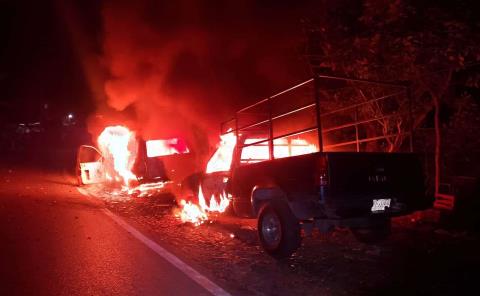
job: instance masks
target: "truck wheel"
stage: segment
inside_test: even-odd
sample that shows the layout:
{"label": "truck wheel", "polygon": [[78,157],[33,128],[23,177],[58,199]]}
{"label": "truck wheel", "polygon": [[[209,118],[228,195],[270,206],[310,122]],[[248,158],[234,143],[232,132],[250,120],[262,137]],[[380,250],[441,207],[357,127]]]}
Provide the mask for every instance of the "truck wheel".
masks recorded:
{"label": "truck wheel", "polygon": [[264,250],[270,255],[278,259],[290,256],[301,245],[300,226],[299,221],[293,214],[288,206],[285,202],[271,201],[264,204],[259,213],[257,228],[260,242]]}
{"label": "truck wheel", "polygon": [[391,232],[391,224],[390,219],[386,219],[379,221],[368,228],[351,228],[352,233],[358,241],[369,244],[373,244],[378,243],[387,239]]}

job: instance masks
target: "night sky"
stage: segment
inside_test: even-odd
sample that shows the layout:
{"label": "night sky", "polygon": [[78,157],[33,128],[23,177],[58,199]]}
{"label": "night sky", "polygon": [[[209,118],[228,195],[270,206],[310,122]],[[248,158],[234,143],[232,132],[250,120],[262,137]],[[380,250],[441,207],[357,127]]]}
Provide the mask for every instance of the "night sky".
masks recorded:
{"label": "night sky", "polygon": [[[1,0],[0,5],[0,87],[1,121],[14,123],[38,121],[45,112],[58,118],[72,111],[85,121],[93,134],[97,134],[108,124],[125,124],[150,136],[159,136],[155,133],[171,136],[191,130],[194,125],[211,133],[218,132],[218,123],[231,117],[235,110],[310,77],[311,73],[302,48],[306,39],[301,19],[328,18],[330,22],[356,20],[362,11],[361,2],[344,0],[328,4],[334,13],[320,9],[324,1],[188,1],[96,1],[92,0],[78,1],[47,0],[43,1],[11,1]],[[48,103],[48,111],[43,107]]]}
{"label": "night sky", "polygon": [[[50,108],[65,111],[87,111],[92,109],[92,103],[78,60],[72,47],[72,43],[64,22],[60,14],[59,7],[55,1],[2,1],[0,11],[1,28],[0,67],[0,84],[2,91],[0,98],[2,102],[7,102],[7,108],[16,112],[6,112],[1,116],[6,116],[13,120],[37,120],[38,110],[43,104],[49,104]],[[78,8],[84,19],[88,19],[89,23],[96,26],[84,28],[91,31],[92,40],[98,39],[100,20],[93,13],[95,7],[86,5],[88,1],[82,1],[86,3]]]}
{"label": "night sky", "polygon": [[[90,116],[111,111],[136,113],[138,117],[143,117],[145,108],[172,109],[172,105],[191,116],[190,107],[196,110],[197,119],[211,124],[226,118],[235,109],[309,76],[309,70],[298,48],[304,38],[300,19],[313,5],[306,2],[301,4],[279,4],[275,1],[243,1],[239,4],[235,1],[135,1],[62,1],[48,0],[44,1],[0,1],[1,38],[0,55],[0,76],[2,119],[12,122],[37,120],[43,105],[48,103],[49,113],[62,114],[70,111]],[[219,115],[212,112],[211,104],[215,104]]]}

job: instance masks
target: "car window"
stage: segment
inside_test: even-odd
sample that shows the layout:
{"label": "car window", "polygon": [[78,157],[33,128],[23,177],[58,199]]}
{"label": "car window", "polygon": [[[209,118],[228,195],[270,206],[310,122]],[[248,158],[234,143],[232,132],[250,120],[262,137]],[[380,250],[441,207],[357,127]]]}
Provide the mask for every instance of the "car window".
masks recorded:
{"label": "car window", "polygon": [[[282,158],[312,153],[318,151],[316,145],[311,144],[304,139],[290,139],[283,138],[274,140],[274,158]],[[267,139],[257,138],[250,138],[245,140],[244,145],[256,143],[262,141],[266,141],[254,145],[243,147],[241,153],[240,164],[246,164],[264,161],[269,159],[269,147]]]}
{"label": "car window", "polygon": [[[267,141],[242,148],[240,160],[240,164],[246,164],[259,162],[264,161],[269,159],[269,149],[268,142]],[[267,139],[252,138],[244,140],[244,145],[255,143]]]}
{"label": "car window", "polygon": [[166,139],[150,140],[146,141],[147,157],[155,157],[189,153],[189,149],[186,144],[182,139],[176,138],[172,138],[170,139]]}

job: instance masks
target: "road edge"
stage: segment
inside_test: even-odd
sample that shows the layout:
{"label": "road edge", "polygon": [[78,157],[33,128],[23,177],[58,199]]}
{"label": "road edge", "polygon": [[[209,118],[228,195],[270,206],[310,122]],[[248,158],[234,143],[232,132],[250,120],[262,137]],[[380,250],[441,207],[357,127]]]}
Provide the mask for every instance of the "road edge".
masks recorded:
{"label": "road edge", "polygon": [[[102,211],[117,224],[146,246],[186,275],[195,282],[215,296],[230,296],[232,295],[193,268],[171,253],[133,227],[124,220],[106,208],[103,208]],[[96,198],[80,187],[76,189],[83,195]]]}

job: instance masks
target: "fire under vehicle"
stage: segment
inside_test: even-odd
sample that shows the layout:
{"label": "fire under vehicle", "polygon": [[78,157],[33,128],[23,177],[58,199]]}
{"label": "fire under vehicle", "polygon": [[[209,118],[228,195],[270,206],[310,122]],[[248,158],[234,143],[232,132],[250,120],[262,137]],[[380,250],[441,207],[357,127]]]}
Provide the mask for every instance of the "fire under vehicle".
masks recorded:
{"label": "fire under vehicle", "polygon": [[[419,157],[413,153],[413,129],[411,123],[411,105],[407,87],[399,84],[318,75],[285,91],[262,100],[238,111],[233,119],[222,123],[222,144],[217,152],[218,160],[223,160],[223,164],[208,168],[200,183],[204,192],[218,191],[219,185],[231,198],[234,213],[239,216],[258,219],[258,234],[260,242],[265,251],[274,257],[280,258],[291,255],[301,244],[301,232],[309,233],[316,228],[326,233],[337,227],[350,228],[357,239],[366,242],[376,242],[387,237],[390,232],[391,218],[431,207],[433,199],[425,194],[423,171]],[[354,97],[363,93],[362,101],[354,103],[348,100],[348,106],[328,107],[333,99],[343,103],[342,96]],[[392,150],[391,144],[397,144],[396,152],[386,153]]]}

